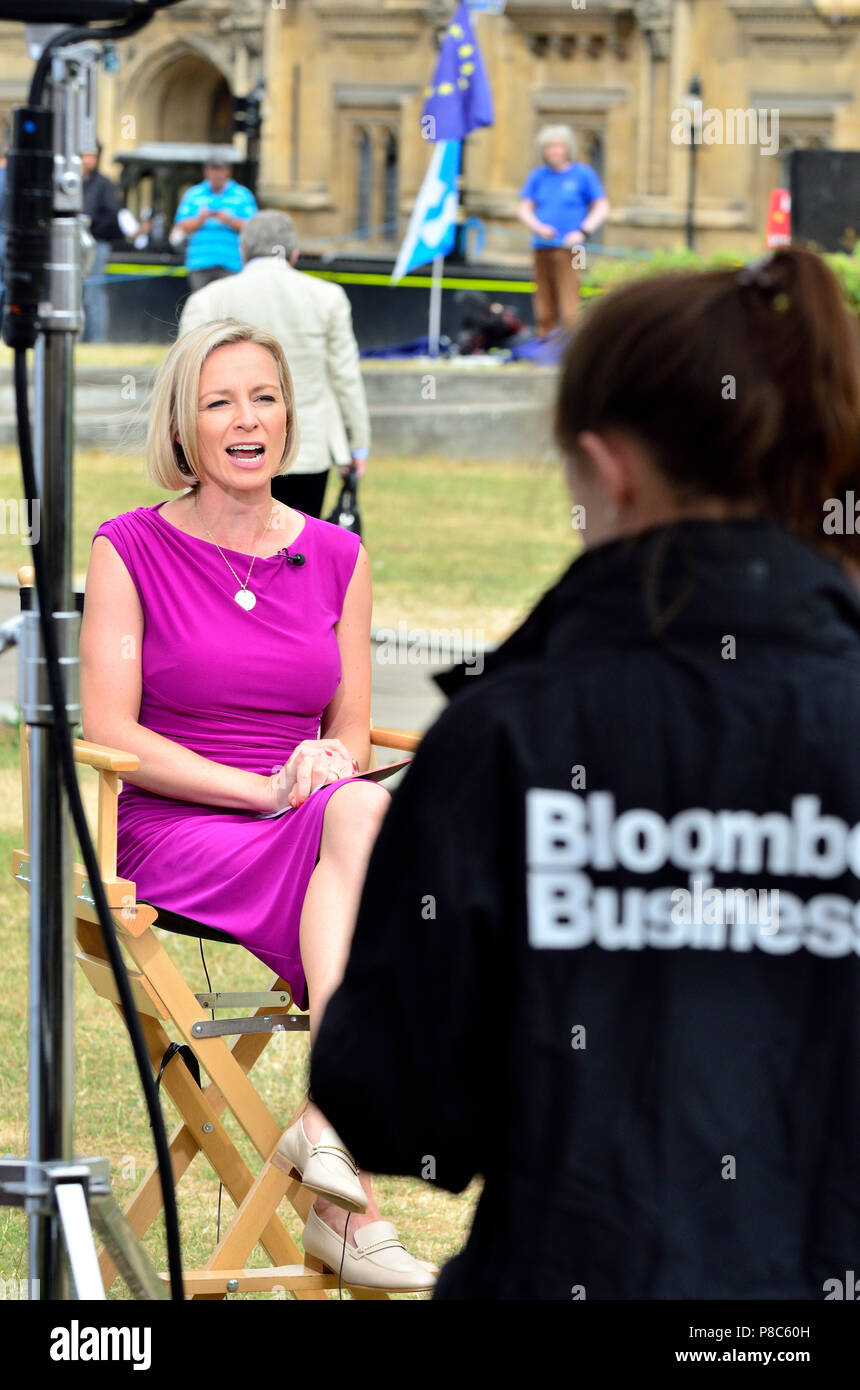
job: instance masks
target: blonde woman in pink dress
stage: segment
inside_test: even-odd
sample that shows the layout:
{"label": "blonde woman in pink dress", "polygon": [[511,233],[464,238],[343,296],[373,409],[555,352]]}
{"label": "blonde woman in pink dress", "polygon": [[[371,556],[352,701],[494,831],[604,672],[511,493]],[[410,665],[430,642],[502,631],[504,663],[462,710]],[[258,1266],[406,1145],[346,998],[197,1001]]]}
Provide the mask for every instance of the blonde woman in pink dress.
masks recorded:
{"label": "blonde woman in pink dress", "polygon": [[[135,882],[139,898],[226,932],[286,978],[297,1001],[309,1008],[312,1046],[327,1001],[343,976],[369,853],[390,799],[377,783],[353,779],[369,760],[371,583],[368,557],[357,536],[273,500],[270,478],[288,470],[299,448],[291,376],[278,341],[249,325],[231,320],[200,326],[174,343],[158,374],[151,405],[147,445],[148,470],[162,487],[181,496],[122,514],[101,524],[93,540],[80,642],[84,737],[135,753],[140,769],[124,778],[118,817],[118,872]],[[281,1139],[272,1162],[296,1173],[317,1196],[303,1235],[305,1250],[352,1284],[393,1289],[431,1289],[432,1267],[409,1254],[378,1210],[369,1181],[311,1098],[305,1111]]]}

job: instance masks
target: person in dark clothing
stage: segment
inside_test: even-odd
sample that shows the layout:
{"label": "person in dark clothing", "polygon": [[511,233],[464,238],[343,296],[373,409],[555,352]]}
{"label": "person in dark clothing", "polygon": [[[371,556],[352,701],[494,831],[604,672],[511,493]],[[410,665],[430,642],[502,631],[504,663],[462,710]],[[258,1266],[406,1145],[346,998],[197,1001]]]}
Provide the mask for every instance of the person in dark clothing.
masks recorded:
{"label": "person in dark clothing", "polygon": [[119,205],[116,191],[110,180],[97,169],[103,147],[98,143],[96,151],[82,153],[83,181],[83,210],[90,220],[90,231],[96,243],[96,254],[89,274],[83,285],[83,299],[85,319],[81,341],[106,342],[108,337],[108,321],[109,307],[107,289],[104,278],[112,242],[122,239],[123,235],[118,221]]}
{"label": "person in dark clothing", "polygon": [[813,253],[790,248],[745,268],[647,278],[601,300],[565,353],[554,422],[586,548],[476,677],[463,665],[437,678],[452,700],[422,742],[386,817],[372,854],[344,979],[326,1007],[311,1065],[311,1092],[364,1168],[426,1178],[457,1193],[478,1173],[485,1182],[466,1248],[443,1268],[434,1296],[441,1299],[823,1299],[860,1259],[860,548],[853,498],[860,495],[860,343],[831,273]]}
{"label": "person in dark clothing", "polygon": [[4,268],[6,252],[6,234],[3,213],[3,206],[5,201],[7,156],[5,147],[0,146],[0,315],[2,315],[5,292],[3,282]]}

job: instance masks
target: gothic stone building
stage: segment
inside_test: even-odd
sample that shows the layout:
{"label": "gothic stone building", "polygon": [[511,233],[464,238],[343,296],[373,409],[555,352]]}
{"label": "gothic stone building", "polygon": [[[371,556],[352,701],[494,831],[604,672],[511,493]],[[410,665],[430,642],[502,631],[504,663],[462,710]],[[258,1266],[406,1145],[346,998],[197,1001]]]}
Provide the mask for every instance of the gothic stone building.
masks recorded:
{"label": "gothic stone building", "polygon": [[[696,147],[695,235],[698,249],[750,251],[762,245],[769,190],[787,183],[786,157],[795,146],[860,149],[860,0],[507,0],[502,13],[476,13],[473,20],[493,91],[497,122],[470,135],[464,151],[462,190],[464,217],[479,217],[486,227],[485,260],[526,263],[530,238],[515,216],[519,188],[536,159],[534,137],[543,124],[565,122],[578,132],[581,153],[601,174],[613,209],[603,238],[610,247],[640,249],[683,245],[691,158],[681,122],[693,78],[701,84],[702,143]],[[230,141],[232,99],[265,82],[259,202],[293,213],[305,248],[394,254],[431,154],[420,132],[420,112],[454,0],[188,0],[160,15],[141,33],[119,43],[119,71],[100,73],[100,128],[106,173],[119,174],[114,155],[147,140]],[[25,93],[30,66],[19,25],[0,24],[0,120]]]}

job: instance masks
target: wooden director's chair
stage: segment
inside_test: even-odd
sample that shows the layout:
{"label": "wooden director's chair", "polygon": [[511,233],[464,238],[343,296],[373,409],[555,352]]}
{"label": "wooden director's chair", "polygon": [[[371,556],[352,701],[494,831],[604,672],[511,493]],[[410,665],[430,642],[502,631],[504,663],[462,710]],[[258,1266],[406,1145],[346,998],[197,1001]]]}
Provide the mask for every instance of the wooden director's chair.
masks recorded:
{"label": "wooden director's chair", "polygon": [[[295,1008],[289,985],[275,974],[267,991],[204,994],[191,991],[153,927],[182,935],[241,945],[223,932],[138,899],[134,883],[117,877],[117,802],[122,774],[138,768],[136,755],[74,739],[75,761],[98,771],[96,854],[119,940],[136,968],[129,970],[131,988],[152,1066],[183,1118],[169,1139],[174,1175],[177,1185],[199,1152],[205,1155],[236,1207],[235,1214],[202,1269],[184,1271],[185,1295],[198,1300],[218,1300],[233,1292],[285,1290],[297,1299],[325,1300],[339,1279],[306,1260],[277,1211],[285,1196],[304,1223],[315,1196],[269,1161],[285,1127],[272,1116],[249,1076],[275,1031],[308,1031],[309,1016]],[[74,864],[77,959],[94,990],[123,1013],[84,867]],[[162,1209],[161,1185],[154,1161],[123,1211],[137,1237],[144,1235]],[[21,724],[21,752],[25,848],[13,852],[13,876],[30,890],[29,726]],[[416,732],[371,728],[372,763],[380,746],[413,753],[421,738]],[[231,1112],[262,1160],[255,1175],[221,1122],[225,1111]],[[29,608],[34,576],[31,566],[18,570],[22,608]],[[268,1254],[272,1266],[244,1269],[245,1260],[259,1242]],[[107,1289],[119,1273],[107,1252],[101,1252],[100,1270]],[[357,1299],[387,1299],[388,1292],[344,1285]],[[215,1019],[206,1011],[250,1007],[250,1015]],[[165,1028],[173,1024],[181,1039],[181,1052]],[[306,1106],[304,1100],[288,1123],[292,1123]]]}

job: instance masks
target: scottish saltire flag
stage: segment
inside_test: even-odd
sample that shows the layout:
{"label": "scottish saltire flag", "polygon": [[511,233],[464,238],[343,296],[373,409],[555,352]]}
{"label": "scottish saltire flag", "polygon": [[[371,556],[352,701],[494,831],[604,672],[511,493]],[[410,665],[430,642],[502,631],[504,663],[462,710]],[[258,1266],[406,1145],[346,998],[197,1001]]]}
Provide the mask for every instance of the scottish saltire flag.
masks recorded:
{"label": "scottish saltire flag", "polygon": [[452,249],[456,234],[458,199],[457,180],[460,169],[461,142],[458,138],[438,141],[434,146],[430,163],[412,212],[408,228],[389,282],[394,284],[411,270],[424,265],[438,255],[445,255]]}
{"label": "scottish saltire flag", "polygon": [[472,129],[494,124],[494,111],[491,93],[482,58],[470,22],[467,4],[462,0],[447,30],[431,85],[425,89],[425,103],[422,111],[421,128],[425,138],[431,141],[463,139]]}

